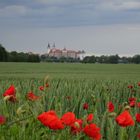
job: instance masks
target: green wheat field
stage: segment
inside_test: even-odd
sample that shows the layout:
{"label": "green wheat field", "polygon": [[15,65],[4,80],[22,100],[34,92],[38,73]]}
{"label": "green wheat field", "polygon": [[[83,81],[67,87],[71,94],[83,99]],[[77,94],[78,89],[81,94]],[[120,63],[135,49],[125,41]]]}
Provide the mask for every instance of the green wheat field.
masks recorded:
{"label": "green wheat field", "polygon": [[[81,132],[73,135],[70,131],[70,127],[66,127],[62,130],[54,130],[50,129],[42,124],[37,118],[41,113],[46,112],[50,110],[55,110],[59,118],[66,112],[73,112],[77,118],[84,120],[88,114],[92,113],[94,116],[93,123],[97,125],[100,129],[101,140],[136,140],[140,139],[138,135],[140,132],[140,122],[137,122],[135,115],[140,112],[140,108],[136,106],[140,101],[140,86],[137,85],[140,81],[140,65],[130,64],[85,64],[55,63],[0,63],[0,115],[4,116],[6,120],[0,127],[0,140],[72,140],[98,140],[98,139],[90,137],[81,131]],[[121,127],[116,123],[115,119],[127,106],[131,115],[136,125],[125,127]],[[17,101],[13,103],[9,101],[3,97],[4,92],[12,85],[14,85],[16,90],[16,95]],[[28,92],[32,92],[36,95],[40,97],[38,100],[32,101],[28,100],[26,96]],[[114,103],[114,111],[109,113],[107,106],[108,101]],[[136,98],[135,106],[131,107],[128,100],[130,98]],[[44,86],[47,82],[50,85],[43,90],[43,91],[39,89],[40,86]],[[88,109],[84,109],[83,106],[86,102],[88,105]],[[128,88],[129,84],[133,86],[133,89]]]}

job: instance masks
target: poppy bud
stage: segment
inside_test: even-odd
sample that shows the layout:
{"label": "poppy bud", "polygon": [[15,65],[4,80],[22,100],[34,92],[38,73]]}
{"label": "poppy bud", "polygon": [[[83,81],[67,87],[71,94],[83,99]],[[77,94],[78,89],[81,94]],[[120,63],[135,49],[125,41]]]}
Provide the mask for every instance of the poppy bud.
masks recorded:
{"label": "poppy bud", "polygon": [[19,115],[23,113],[26,112],[26,111],[21,108],[23,107],[19,107],[16,112],[18,116]]}
{"label": "poppy bud", "polygon": [[80,128],[80,126],[78,122],[76,122],[73,124],[77,127],[75,128]]}
{"label": "poppy bud", "polygon": [[6,96],[3,98],[5,102],[6,101],[9,100],[11,97],[12,96],[7,95],[9,96]]}
{"label": "poppy bud", "polygon": [[128,105],[124,107],[124,110],[130,110],[132,108]]}
{"label": "poppy bud", "polygon": [[111,114],[110,112],[108,116],[111,117],[115,117],[117,114],[115,112],[111,112]]}

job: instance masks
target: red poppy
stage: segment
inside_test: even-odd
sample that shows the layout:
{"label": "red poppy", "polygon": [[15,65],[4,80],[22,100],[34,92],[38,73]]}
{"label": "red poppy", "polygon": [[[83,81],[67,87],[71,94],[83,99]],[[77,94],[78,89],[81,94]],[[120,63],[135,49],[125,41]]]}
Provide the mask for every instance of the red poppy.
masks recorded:
{"label": "red poppy", "polygon": [[88,103],[84,103],[83,105],[83,109],[86,110],[87,110],[89,106],[88,107]]}
{"label": "red poppy", "polygon": [[55,112],[55,111],[52,110],[52,111],[45,112],[41,114],[37,117],[40,122],[47,127],[49,127],[50,129],[57,130],[65,128],[64,127],[61,120],[59,119]]}
{"label": "red poppy", "polygon": [[43,91],[44,90],[44,86],[39,86],[39,90]]}
{"label": "red poppy", "polygon": [[108,102],[107,107],[109,112],[113,112],[114,110],[114,106],[112,102]]}
{"label": "red poppy", "polygon": [[17,101],[16,98],[16,91],[14,85],[11,85],[5,92],[3,95],[4,97],[9,96],[8,100],[13,102]]}
{"label": "red poppy", "polygon": [[140,113],[137,113],[136,116],[136,120],[139,124],[140,122]]}
{"label": "red poppy", "polygon": [[90,137],[94,140],[100,140],[101,139],[100,128],[97,127],[96,124],[89,124],[87,125],[86,125],[83,131],[86,135]]}
{"label": "red poppy", "polygon": [[30,92],[26,94],[28,95],[26,96],[28,100],[34,101],[39,99],[40,97],[41,96],[36,96],[34,93]]}
{"label": "red poppy", "polygon": [[4,116],[0,115],[0,125],[4,124],[6,122],[6,118]]}
{"label": "red poppy", "polygon": [[79,119],[75,120],[75,121],[71,126],[71,132],[74,134],[76,134],[82,131],[82,125],[83,121],[80,119]]}
{"label": "red poppy", "polygon": [[74,113],[72,112],[68,112],[64,114],[61,118],[62,121],[65,125],[70,126],[75,122],[76,118]]}
{"label": "red poppy", "polygon": [[129,103],[130,107],[134,107],[136,103],[136,98],[133,97],[128,99],[129,101]]}
{"label": "red poppy", "polygon": [[134,125],[134,121],[132,117],[128,111],[126,109],[125,111],[120,114],[120,115],[116,117],[116,121],[119,125],[123,127],[132,126]]}
{"label": "red poppy", "polygon": [[133,85],[128,85],[129,90],[130,89],[133,89]]}
{"label": "red poppy", "polygon": [[138,108],[140,108],[140,102],[138,102],[137,105]]}
{"label": "red poppy", "polygon": [[93,114],[89,114],[87,117],[87,122],[90,123],[91,123],[94,117],[94,115]]}
{"label": "red poppy", "polygon": [[49,87],[49,84],[47,82],[45,86],[48,87]]}
{"label": "red poppy", "polygon": [[137,135],[137,136],[140,140],[140,131]]}
{"label": "red poppy", "polygon": [[140,82],[138,82],[138,86],[140,86]]}
{"label": "red poppy", "polygon": [[136,101],[136,98],[132,97],[131,96],[128,100],[130,101],[128,102],[135,101]]}
{"label": "red poppy", "polygon": [[135,86],[131,85],[126,86],[130,89],[135,88],[133,87]]}

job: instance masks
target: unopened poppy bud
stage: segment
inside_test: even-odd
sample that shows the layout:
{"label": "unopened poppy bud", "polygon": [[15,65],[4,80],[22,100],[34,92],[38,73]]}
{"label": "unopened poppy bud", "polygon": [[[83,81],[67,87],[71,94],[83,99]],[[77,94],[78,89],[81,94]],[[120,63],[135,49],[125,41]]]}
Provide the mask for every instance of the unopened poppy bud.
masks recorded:
{"label": "unopened poppy bud", "polygon": [[95,96],[92,94],[91,95],[91,96],[94,100]]}
{"label": "unopened poppy bud", "polygon": [[5,96],[4,99],[4,101],[6,101],[10,99],[12,97],[8,95],[9,96]]}
{"label": "unopened poppy bud", "polygon": [[47,75],[44,79],[44,85],[45,87],[46,83],[48,83],[49,76]]}
{"label": "unopened poppy bud", "polygon": [[78,122],[76,122],[73,124],[77,127],[75,128],[80,128],[80,126]]}
{"label": "unopened poppy bud", "polygon": [[108,116],[111,117],[115,117],[117,114],[115,112],[111,112],[111,114],[110,112]]}
{"label": "unopened poppy bud", "polygon": [[128,102],[124,102],[123,104],[124,106],[128,105]]}
{"label": "unopened poppy bud", "polygon": [[19,107],[16,112],[18,115],[19,115],[25,112],[26,111],[21,108],[23,107]]}
{"label": "unopened poppy bud", "polygon": [[128,105],[124,107],[124,110],[130,110],[132,108]]}

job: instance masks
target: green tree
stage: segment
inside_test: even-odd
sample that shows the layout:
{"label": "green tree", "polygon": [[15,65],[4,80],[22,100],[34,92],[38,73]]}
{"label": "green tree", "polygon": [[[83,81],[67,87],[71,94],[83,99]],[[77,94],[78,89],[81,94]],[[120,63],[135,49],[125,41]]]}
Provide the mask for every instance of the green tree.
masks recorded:
{"label": "green tree", "polygon": [[119,59],[119,56],[117,55],[113,55],[109,56],[109,63],[113,64],[117,64]]}
{"label": "green tree", "polygon": [[28,58],[27,61],[30,62],[40,62],[40,60],[39,55],[35,54],[28,54]]}
{"label": "green tree", "polygon": [[140,55],[136,55],[132,57],[132,62],[136,64],[140,64]]}
{"label": "green tree", "polygon": [[82,62],[85,63],[95,63],[96,62],[96,58],[93,54],[92,56],[86,56],[83,60]]}
{"label": "green tree", "polygon": [[3,62],[7,61],[8,57],[8,54],[6,50],[2,45],[1,43],[0,46],[0,61]]}
{"label": "green tree", "polygon": [[102,56],[98,57],[98,62],[101,63],[109,63],[109,57],[104,55],[100,55]]}

